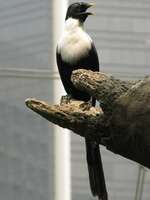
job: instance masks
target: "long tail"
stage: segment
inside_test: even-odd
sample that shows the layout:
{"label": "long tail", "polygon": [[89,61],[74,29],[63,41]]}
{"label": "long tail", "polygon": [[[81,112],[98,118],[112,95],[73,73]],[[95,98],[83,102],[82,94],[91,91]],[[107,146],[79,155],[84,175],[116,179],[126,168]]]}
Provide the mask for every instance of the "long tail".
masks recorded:
{"label": "long tail", "polygon": [[98,200],[108,200],[107,190],[106,187],[104,174],[101,157],[99,146],[96,142],[91,141],[87,139],[85,139],[86,147],[87,159],[89,175],[90,185],[93,196],[98,196]]}

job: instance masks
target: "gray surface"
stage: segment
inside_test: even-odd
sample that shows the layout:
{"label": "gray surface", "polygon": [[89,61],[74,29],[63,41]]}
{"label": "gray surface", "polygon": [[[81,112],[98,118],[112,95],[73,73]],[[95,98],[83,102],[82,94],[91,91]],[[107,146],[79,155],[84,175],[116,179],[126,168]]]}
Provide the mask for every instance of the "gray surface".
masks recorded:
{"label": "gray surface", "polygon": [[[48,59],[49,54],[52,54],[52,29],[48,27],[52,24],[51,19],[51,12],[48,11],[51,10],[51,1],[47,0],[11,0],[3,1],[5,0],[0,0],[0,68],[48,68],[49,58]],[[53,63],[49,63],[51,65]]]}
{"label": "gray surface", "polygon": [[52,29],[49,27],[52,25],[51,16],[51,1],[47,0],[7,0],[9,1],[0,0],[0,111],[0,168],[0,199],[5,200],[45,200],[54,199],[53,188],[53,182],[54,176],[53,171],[54,167],[53,142],[53,130],[47,121],[39,117],[31,111],[26,108],[24,101],[27,97],[34,97],[53,102],[52,85],[48,71],[43,72],[38,70],[50,69],[52,65],[51,59],[49,57],[52,53]]}
{"label": "gray surface", "polygon": [[[1,130],[0,139],[0,199],[7,200],[44,200],[53,199],[53,157],[53,139],[52,128],[47,121],[39,117],[31,111],[26,108],[24,101],[27,97],[34,96],[41,99],[49,100],[52,95],[52,91],[47,89],[49,83],[49,79],[37,79],[9,78],[0,78],[0,89],[1,93],[0,100],[0,132]],[[5,85],[5,89],[1,87]]]}

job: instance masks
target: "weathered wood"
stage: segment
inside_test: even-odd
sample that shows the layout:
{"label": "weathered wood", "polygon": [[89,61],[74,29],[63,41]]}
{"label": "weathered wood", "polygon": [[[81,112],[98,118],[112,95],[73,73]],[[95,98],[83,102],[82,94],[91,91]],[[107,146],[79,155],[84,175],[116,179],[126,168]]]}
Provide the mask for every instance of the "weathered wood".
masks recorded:
{"label": "weathered wood", "polygon": [[103,111],[99,108],[89,107],[89,104],[87,104],[82,101],[70,100],[70,102],[68,103],[62,103],[59,105],[50,105],[43,101],[38,100],[31,98],[30,98],[26,100],[26,105],[31,109],[45,118],[49,121],[60,126],[64,128],[67,128],[78,134],[83,137],[86,137],[92,140],[96,140],[99,144],[100,142],[100,137],[101,139],[100,133],[100,131],[103,135],[105,131],[104,127],[102,133],[98,127],[97,127],[99,123],[103,121],[104,120],[103,116]]}
{"label": "weathered wood", "polygon": [[85,90],[90,94],[96,98],[101,104],[101,106],[105,112],[111,112],[112,108],[113,108],[113,104],[116,99],[124,93],[132,86],[133,82],[118,80],[120,79],[115,79],[113,76],[99,72],[95,72],[88,70],[81,69],[79,70],[75,70],[72,75],[72,81],[76,87],[80,89],[81,90]]}
{"label": "weathered wood", "polygon": [[150,156],[149,158],[150,152],[150,77],[148,77],[134,85],[124,94],[117,99],[114,105],[112,116],[109,122],[109,126],[111,131],[110,133],[114,143],[110,145],[110,149],[117,153],[118,153],[126,157],[136,161],[150,168]]}
{"label": "weathered wood", "polygon": [[125,157],[135,161],[145,166],[150,168],[150,161],[149,157],[150,153],[150,76],[141,81],[134,83],[117,80],[111,76],[102,73],[83,70],[78,70],[73,73],[72,80],[75,86],[90,93],[94,97],[101,102],[102,109],[90,107],[88,103],[72,100],[68,101],[64,101],[59,105],[48,105],[47,103],[33,99],[25,100],[28,107],[50,121],[58,125],[69,129],[83,137],[86,137],[92,140],[96,140],[99,144],[103,144],[110,150]]}

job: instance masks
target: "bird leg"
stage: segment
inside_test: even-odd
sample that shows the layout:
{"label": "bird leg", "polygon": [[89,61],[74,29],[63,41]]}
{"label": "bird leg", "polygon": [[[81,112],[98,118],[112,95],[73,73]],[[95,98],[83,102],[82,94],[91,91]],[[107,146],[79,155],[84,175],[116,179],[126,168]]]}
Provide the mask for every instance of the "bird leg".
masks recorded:
{"label": "bird leg", "polygon": [[73,97],[69,94],[62,96],[60,101],[60,105],[67,104],[69,104],[72,98]]}
{"label": "bird leg", "polygon": [[[60,105],[70,104],[71,102],[71,100],[76,100],[74,99],[73,98],[71,94],[67,94],[67,95],[62,96],[60,101]],[[92,106],[92,97],[89,101],[81,103],[79,106],[79,107],[82,111],[86,111],[90,110],[90,109]]]}
{"label": "bird leg", "polygon": [[84,102],[81,104],[80,105],[80,109],[83,111],[91,110],[90,109],[92,106],[90,102],[89,104],[89,100],[88,102]]}
{"label": "bird leg", "polygon": [[89,101],[85,102],[84,101],[81,105],[80,103],[80,108],[84,111],[90,110],[90,109],[92,106],[92,97]]}

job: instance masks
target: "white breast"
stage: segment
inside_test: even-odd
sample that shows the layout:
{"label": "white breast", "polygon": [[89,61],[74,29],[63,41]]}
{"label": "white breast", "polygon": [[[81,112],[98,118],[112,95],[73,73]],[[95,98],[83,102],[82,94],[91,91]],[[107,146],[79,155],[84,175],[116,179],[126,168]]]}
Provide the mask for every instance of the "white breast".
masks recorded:
{"label": "white breast", "polygon": [[75,63],[81,58],[88,54],[89,51],[91,47],[91,43],[92,41],[88,34],[84,31],[82,27],[79,23],[79,21],[75,19],[70,18],[66,21],[65,28],[65,29],[62,35],[58,44],[58,51],[61,55],[63,60],[69,63]]}

